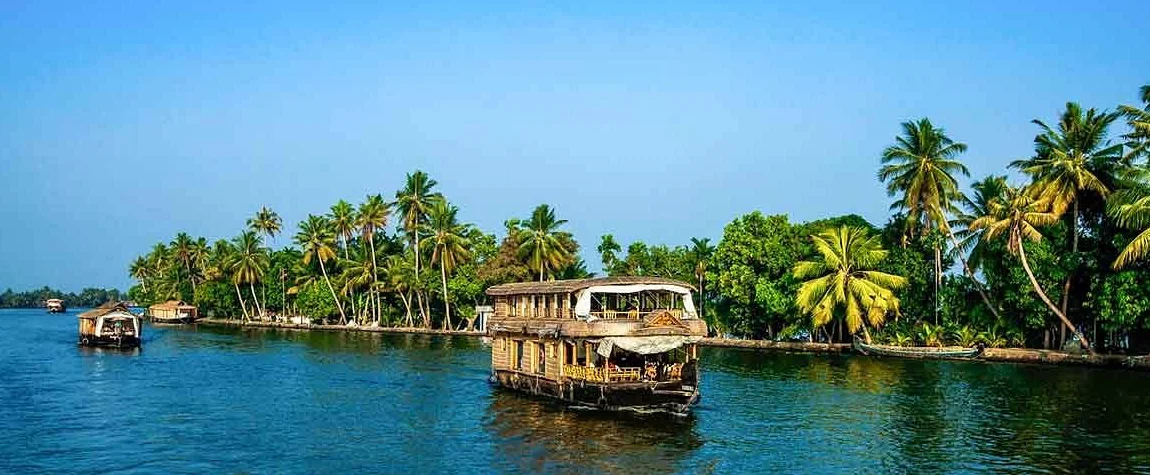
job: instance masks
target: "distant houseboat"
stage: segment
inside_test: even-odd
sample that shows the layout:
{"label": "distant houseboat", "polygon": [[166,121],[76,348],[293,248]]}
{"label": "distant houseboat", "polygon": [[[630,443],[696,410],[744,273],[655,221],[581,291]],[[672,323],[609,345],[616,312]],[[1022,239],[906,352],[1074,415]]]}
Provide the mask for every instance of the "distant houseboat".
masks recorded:
{"label": "distant houseboat", "polygon": [[486,293],[494,299],[494,313],[487,324],[487,331],[492,340],[492,379],[501,386],[578,405],[611,410],[659,410],[682,414],[688,412],[699,396],[698,341],[707,334],[707,326],[698,316],[693,304],[691,284],[668,279],[644,277],[609,277],[589,279],[505,284],[489,288]]}
{"label": "distant houseboat", "polygon": [[62,313],[66,312],[66,307],[62,299],[47,299],[46,302],[46,306],[48,313]]}
{"label": "distant houseboat", "polygon": [[122,302],[114,303],[109,302],[79,315],[79,344],[87,346],[110,346],[122,348],[131,348],[140,346],[142,334],[140,318],[130,312],[126,304]]}
{"label": "distant houseboat", "polygon": [[147,315],[154,323],[165,323],[180,324],[193,323],[198,317],[197,308],[182,301],[176,300],[173,300],[153,305],[147,308]]}

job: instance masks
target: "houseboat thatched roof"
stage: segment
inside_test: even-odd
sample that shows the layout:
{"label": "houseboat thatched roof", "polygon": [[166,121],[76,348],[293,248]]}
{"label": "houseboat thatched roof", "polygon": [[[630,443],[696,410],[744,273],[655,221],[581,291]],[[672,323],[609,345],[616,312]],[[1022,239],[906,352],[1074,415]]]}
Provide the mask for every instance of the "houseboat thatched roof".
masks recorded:
{"label": "houseboat thatched roof", "polygon": [[79,314],[79,318],[94,318],[109,314],[118,311],[128,313],[130,313],[129,309],[125,302],[107,302],[95,308]]}
{"label": "houseboat thatched roof", "polygon": [[167,310],[190,309],[195,309],[196,307],[188,304],[180,300],[170,300],[165,302],[156,304],[150,306],[149,309],[160,310]]}
{"label": "houseboat thatched roof", "polygon": [[615,276],[611,277],[537,282],[527,282],[503,284],[494,286],[487,289],[486,294],[490,296],[561,293],[570,293],[596,286],[649,284],[658,285],[673,285],[695,290],[692,285],[678,280],[656,277],[630,276]]}

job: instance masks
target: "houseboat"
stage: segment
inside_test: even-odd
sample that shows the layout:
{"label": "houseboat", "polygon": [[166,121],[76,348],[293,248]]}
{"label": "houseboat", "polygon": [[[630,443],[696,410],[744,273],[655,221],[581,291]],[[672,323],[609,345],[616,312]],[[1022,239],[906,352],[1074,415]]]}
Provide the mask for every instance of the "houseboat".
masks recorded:
{"label": "houseboat", "polygon": [[183,324],[192,323],[198,318],[197,308],[182,301],[176,300],[172,300],[165,302],[150,306],[147,310],[146,315],[155,323]]}
{"label": "houseboat", "polygon": [[110,346],[120,348],[132,348],[140,346],[142,334],[142,328],[140,318],[130,312],[128,306],[122,302],[109,302],[79,315],[79,344],[86,346]]}
{"label": "houseboat", "polygon": [[62,313],[66,312],[66,307],[62,299],[46,299],[46,306],[48,313]]}
{"label": "houseboat", "polygon": [[587,279],[503,284],[491,287],[486,292],[494,302],[494,312],[487,323],[487,334],[492,338],[492,381],[506,388],[560,400],[573,405],[609,410],[662,411],[684,415],[699,398],[698,341],[707,334],[707,326],[697,315],[693,302],[691,285],[680,281],[649,277],[608,277]]}

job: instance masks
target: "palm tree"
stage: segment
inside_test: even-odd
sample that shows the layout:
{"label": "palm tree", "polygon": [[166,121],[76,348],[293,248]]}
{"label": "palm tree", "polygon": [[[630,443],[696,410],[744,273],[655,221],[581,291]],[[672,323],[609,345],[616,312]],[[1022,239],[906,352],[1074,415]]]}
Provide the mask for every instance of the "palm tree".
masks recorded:
{"label": "palm tree", "polygon": [[621,247],[616,241],[612,234],[601,235],[601,241],[596,250],[600,253],[604,272],[609,275],[612,269],[618,260],[617,253],[622,251]]}
{"label": "palm tree", "polygon": [[540,204],[533,212],[531,218],[519,232],[519,240],[518,253],[521,259],[525,259],[530,267],[539,273],[539,281],[544,281],[547,274],[552,271],[561,268],[572,260],[571,254],[564,245],[565,241],[570,239],[570,234],[557,229],[568,221],[556,218],[554,210],[548,204]]}
{"label": "palm tree", "polygon": [[[341,242],[343,248],[344,260],[350,260],[349,253],[349,243],[356,230],[356,223],[357,217],[354,209],[351,204],[341,198],[338,202],[331,207],[329,217],[334,231]],[[352,307],[351,311],[354,316],[356,314],[354,288],[353,292],[349,295]]]}
{"label": "palm tree", "polygon": [[346,316],[339,298],[326,271],[325,262],[336,257],[334,248],[336,244],[335,234],[328,220],[320,216],[308,215],[307,219],[300,224],[299,231],[295,237],[295,241],[303,251],[303,262],[306,266],[314,259],[318,261],[322,274],[340,314],[341,323],[346,323]]}
{"label": "palm tree", "polygon": [[1150,155],[1150,83],[1140,87],[1140,98],[1144,106],[1140,109],[1134,106],[1124,105],[1119,106],[1119,112],[1126,117],[1130,132],[1125,136],[1131,149],[1126,158],[1131,159],[1140,155]]}
{"label": "palm tree", "polygon": [[[1116,113],[1098,112],[1094,109],[1084,111],[1077,103],[1069,102],[1055,129],[1036,119],[1031,122],[1043,129],[1035,139],[1035,157],[1012,162],[1011,167],[1021,170],[1032,178],[1032,186],[1038,195],[1037,199],[1049,202],[1054,213],[1061,216],[1070,208],[1069,225],[1071,236],[1071,251],[1074,256],[1078,253],[1080,214],[1080,201],[1088,194],[1092,193],[1104,200],[1110,192],[1107,183],[1113,183],[1115,176],[1123,170],[1123,144],[1111,145],[1107,142],[1107,129],[1120,115]],[[1074,273],[1073,269],[1064,281],[1061,305],[1062,314],[1068,313],[1070,288]]]}
{"label": "palm tree", "polygon": [[1144,179],[1133,183],[1128,188],[1115,192],[1111,197],[1107,211],[1116,221],[1119,226],[1141,231],[1121,252],[1112,265],[1113,269],[1118,270],[1136,261],[1150,257],[1150,184]]}
{"label": "palm tree", "polygon": [[416,285],[416,280],[414,274],[413,258],[409,259],[399,255],[392,255],[387,258],[385,271],[387,287],[398,294],[405,307],[406,325],[410,329],[414,324],[409,293]]}
{"label": "palm tree", "polygon": [[700,318],[703,318],[706,297],[704,292],[705,280],[707,265],[711,257],[715,250],[714,246],[710,245],[710,238],[705,238],[701,239],[695,238],[691,238],[691,247],[689,252],[695,262],[694,271],[699,288],[699,308]]}
{"label": "palm tree", "polygon": [[[184,232],[180,232],[171,243],[171,249],[176,260],[181,263],[188,274],[191,281],[192,290],[194,295],[195,289],[195,284],[194,280],[190,278],[192,273],[191,267],[194,242],[190,236]],[[179,275],[177,271],[177,280],[179,283]]]}
{"label": "palm tree", "polygon": [[865,228],[844,226],[837,229],[828,229],[811,237],[819,254],[819,260],[798,262],[792,271],[799,280],[808,279],[802,283],[797,294],[796,303],[802,312],[811,316],[813,329],[826,325],[834,318],[836,311],[841,308],[845,311],[845,320],[850,333],[855,334],[861,329],[867,342],[871,341],[867,325],[877,327],[884,323],[887,313],[899,313],[899,301],[893,291],[906,286],[906,278],[873,270],[889,253],[882,248],[879,236],[869,236]]}
{"label": "palm tree", "polygon": [[142,256],[137,256],[130,265],[129,270],[130,276],[140,282],[144,292],[147,293],[147,280],[150,276],[150,269],[146,258]]}
{"label": "palm tree", "polygon": [[959,241],[954,250],[956,254],[967,253],[967,265],[973,272],[981,268],[986,254],[986,247],[982,229],[971,229],[971,224],[979,217],[987,215],[991,201],[1003,199],[1007,186],[1006,177],[992,175],[972,184],[973,197],[964,196],[962,200],[964,210],[958,212],[950,226],[959,228],[956,234]]}
{"label": "palm tree", "polygon": [[[956,157],[967,150],[966,144],[955,142],[945,134],[944,129],[934,127],[925,117],[917,122],[902,122],[903,135],[896,138],[896,144],[885,149],[882,156],[883,165],[878,174],[879,179],[887,184],[888,196],[900,196],[890,208],[907,211],[906,234],[913,238],[920,226],[949,234],[952,241],[956,241],[947,224],[946,214],[954,210],[954,202],[962,197],[954,174],[969,176],[969,171]],[[940,247],[936,242],[933,246],[935,257],[935,323],[938,323],[938,295],[942,272]],[[986,304],[994,309],[987,299]]]}
{"label": "palm tree", "polygon": [[262,245],[260,237],[253,231],[243,231],[234,241],[235,252],[232,259],[230,268],[233,273],[233,278],[236,283],[248,283],[253,301],[253,307],[255,312],[262,316],[265,312],[255,293],[254,284],[261,281],[269,265],[269,259]]}
{"label": "palm tree", "polygon": [[[415,262],[414,271],[417,279],[421,269],[420,238],[421,225],[426,221],[427,213],[433,202],[444,199],[441,193],[431,191],[438,183],[429,177],[425,172],[418,170],[407,175],[404,188],[396,193],[396,200],[395,205],[399,211],[402,219],[402,227],[409,237],[411,247],[415,253]],[[420,312],[427,318],[421,293],[417,286],[415,292]]]}
{"label": "palm tree", "polygon": [[271,239],[282,230],[282,221],[279,215],[264,205],[254,217],[247,220],[247,224],[250,229],[257,233],[265,234]]}
{"label": "palm tree", "polygon": [[1039,242],[1042,238],[1039,227],[1050,225],[1059,219],[1058,214],[1050,210],[1050,202],[1038,198],[1039,194],[1018,187],[1008,186],[1002,199],[989,202],[987,214],[976,219],[971,225],[971,229],[981,231],[986,241],[1006,237],[1008,251],[1018,257],[1034,289],[1041,299],[1078,338],[1083,347],[1093,354],[1093,350],[1086,338],[1059,308],[1053,303],[1042,289],[1032,271],[1026,258],[1024,241]]}
{"label": "palm tree", "polygon": [[[358,252],[355,260],[345,259],[341,267],[343,268],[342,277],[344,284],[340,293],[353,299],[358,288],[369,287],[369,300],[372,292],[370,288],[372,284],[376,282],[376,273],[370,255],[364,255],[361,259]],[[352,313],[358,322],[359,314],[356,313],[353,300]],[[366,314],[367,308],[365,305],[364,309]]]}
{"label": "palm tree", "polygon": [[459,223],[457,217],[458,208],[449,204],[444,200],[437,200],[429,210],[429,221],[426,227],[429,234],[429,240],[424,242],[431,243],[432,251],[431,261],[433,265],[438,263],[440,267],[445,314],[443,329],[448,330],[452,329],[447,284],[447,276],[457,265],[461,261],[469,257],[470,253],[469,249],[470,243],[467,237],[468,227]]}
{"label": "palm tree", "polygon": [[212,264],[210,273],[221,278],[228,276],[236,293],[239,304],[240,304],[245,323],[250,317],[246,304],[239,286],[241,282],[234,270],[234,262],[237,257],[236,247],[229,241],[221,239],[215,242],[211,252],[211,258]]}
{"label": "palm tree", "polygon": [[380,309],[378,294],[374,292],[374,284],[378,283],[376,272],[378,262],[376,257],[375,238],[376,233],[385,228],[390,216],[390,207],[379,194],[367,195],[365,202],[360,205],[355,223],[364,239],[368,242],[370,249],[372,276],[372,294],[373,312],[378,320]]}

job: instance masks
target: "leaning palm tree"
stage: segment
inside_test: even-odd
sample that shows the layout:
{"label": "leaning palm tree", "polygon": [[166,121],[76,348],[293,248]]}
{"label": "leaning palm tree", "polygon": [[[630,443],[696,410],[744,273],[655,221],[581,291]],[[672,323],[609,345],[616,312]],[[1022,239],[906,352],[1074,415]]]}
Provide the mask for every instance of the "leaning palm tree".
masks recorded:
{"label": "leaning palm tree", "polygon": [[[1143,176],[1141,180],[1132,182],[1127,188],[1117,191],[1112,195],[1107,208],[1108,214],[1113,217],[1119,226],[1141,231],[1121,252],[1112,265],[1113,269],[1118,270],[1136,261],[1150,257],[1150,182]],[[1146,169],[1142,175],[1150,174],[1150,169]]]}
{"label": "leaning palm tree", "polygon": [[303,264],[308,265],[313,259],[318,261],[324,279],[340,314],[341,323],[346,323],[346,316],[339,298],[326,270],[325,262],[334,259],[336,255],[335,251],[336,241],[335,234],[328,220],[320,216],[308,215],[307,219],[300,223],[298,232],[295,237],[295,241],[303,251]]}
{"label": "leaning palm tree", "polygon": [[460,224],[457,219],[458,208],[449,204],[444,200],[439,200],[433,204],[429,210],[429,218],[426,228],[430,238],[424,243],[429,243],[432,248],[431,264],[439,264],[441,272],[441,280],[443,295],[445,315],[443,329],[449,331],[452,327],[447,282],[447,276],[460,262],[470,256],[468,235],[468,226]]}
{"label": "leaning palm tree", "polygon": [[[1031,122],[1041,127],[1041,133],[1035,137],[1035,157],[1012,162],[1011,167],[1021,170],[1032,178],[1032,185],[1039,199],[1050,203],[1053,212],[1061,216],[1071,209],[1068,217],[1071,236],[1071,251],[1074,256],[1078,253],[1080,218],[1080,202],[1091,193],[1104,200],[1111,191],[1106,183],[1113,183],[1117,175],[1125,169],[1122,144],[1110,144],[1107,140],[1108,127],[1120,116],[1116,113],[1101,112],[1091,109],[1084,111],[1077,103],[1066,103],[1066,107],[1055,129],[1036,119]],[[1070,287],[1075,271],[1071,271],[1064,281],[1060,311],[1068,313]]]}
{"label": "leaning palm tree", "polygon": [[567,233],[557,229],[568,221],[557,219],[553,208],[546,204],[541,204],[534,210],[530,219],[519,232],[518,241],[518,253],[521,259],[525,259],[531,269],[538,272],[539,280],[543,282],[549,273],[561,268],[570,263],[574,257],[564,244],[571,236]]}
{"label": "leaning palm tree", "polygon": [[[340,292],[349,298],[354,300],[357,289],[368,288],[368,303],[363,306],[364,318],[368,315],[369,308],[372,304],[371,299],[372,292],[370,288],[376,281],[376,273],[370,256],[362,255],[358,252],[355,260],[345,259],[343,260],[341,279],[344,284]],[[352,309],[353,320],[359,321],[361,315],[356,312],[353,300]],[[374,323],[375,312],[371,311],[371,315]]]}
{"label": "leaning palm tree", "polygon": [[864,228],[843,226],[836,229],[828,229],[811,237],[819,254],[819,260],[798,262],[792,271],[797,279],[804,280],[797,293],[796,303],[803,313],[810,315],[813,328],[819,328],[831,322],[841,308],[850,334],[857,334],[861,329],[867,342],[872,341],[867,326],[878,327],[884,323],[887,313],[899,313],[899,300],[893,293],[906,285],[906,278],[873,270],[889,253],[882,248],[879,236],[869,236]]}
{"label": "leaning palm tree", "polygon": [[[903,135],[896,137],[896,144],[885,149],[882,155],[882,166],[877,177],[887,184],[888,195],[898,197],[890,208],[905,211],[907,215],[905,234],[912,238],[923,228],[950,234],[951,240],[956,240],[947,225],[947,214],[955,210],[955,204],[962,196],[954,175],[970,176],[967,167],[957,160],[957,156],[967,150],[966,144],[955,142],[947,136],[942,128],[936,128],[927,118],[914,122],[902,123]],[[935,258],[935,302],[934,309],[936,325],[938,322],[938,296],[942,272],[940,247],[936,242],[933,246]],[[987,300],[987,305],[994,309]]]}
{"label": "leaning palm tree", "polygon": [[1119,106],[1119,112],[1126,117],[1130,132],[1124,136],[1129,142],[1130,150],[1127,157],[1132,158],[1142,155],[1150,155],[1150,83],[1140,87],[1140,99],[1143,104],[1142,108],[1126,105]]}
{"label": "leaning palm tree", "polygon": [[138,256],[133,261],[129,267],[130,276],[140,282],[141,285],[144,292],[147,293],[147,280],[150,276],[150,269],[146,258],[142,256]]}
{"label": "leaning palm tree", "polygon": [[699,299],[699,309],[700,317],[704,315],[705,299],[705,278],[707,266],[712,254],[715,252],[715,247],[710,244],[710,238],[705,238],[701,239],[695,238],[691,238],[691,245],[689,252],[695,264],[694,269],[695,276],[698,283]]}
{"label": "leaning palm tree", "polygon": [[374,284],[378,283],[378,277],[375,272],[378,268],[378,261],[376,257],[375,235],[386,227],[390,214],[390,207],[379,194],[367,195],[365,202],[360,205],[354,225],[359,228],[361,236],[369,243],[372,275],[371,297],[372,295],[377,320],[379,309],[379,296],[374,290]]}
{"label": "leaning palm tree", "polygon": [[1024,241],[1039,242],[1043,237],[1037,228],[1055,223],[1059,218],[1058,214],[1052,211],[1049,201],[1040,199],[1038,194],[1030,190],[1018,187],[1008,186],[1002,199],[990,201],[987,214],[976,219],[971,224],[971,229],[981,231],[983,235],[982,239],[989,241],[999,238],[1005,238],[1008,252],[1018,257],[1035,291],[1052,312],[1078,337],[1082,346],[1093,355],[1093,350],[1084,334],[1077,329],[1060,308],[1053,303],[1042,289],[1030,267],[1025,252]]}
{"label": "leaning palm tree", "polygon": [[263,317],[265,311],[256,295],[254,285],[260,283],[269,265],[269,258],[263,247],[259,236],[254,231],[243,231],[233,242],[235,251],[230,266],[235,282],[248,284],[252,299],[254,311]]}
{"label": "leaning palm tree", "polygon": [[416,286],[416,280],[414,273],[413,258],[397,255],[393,255],[386,258],[385,280],[388,288],[398,294],[405,307],[406,326],[409,328],[414,327],[414,322],[411,307],[410,291]]}

